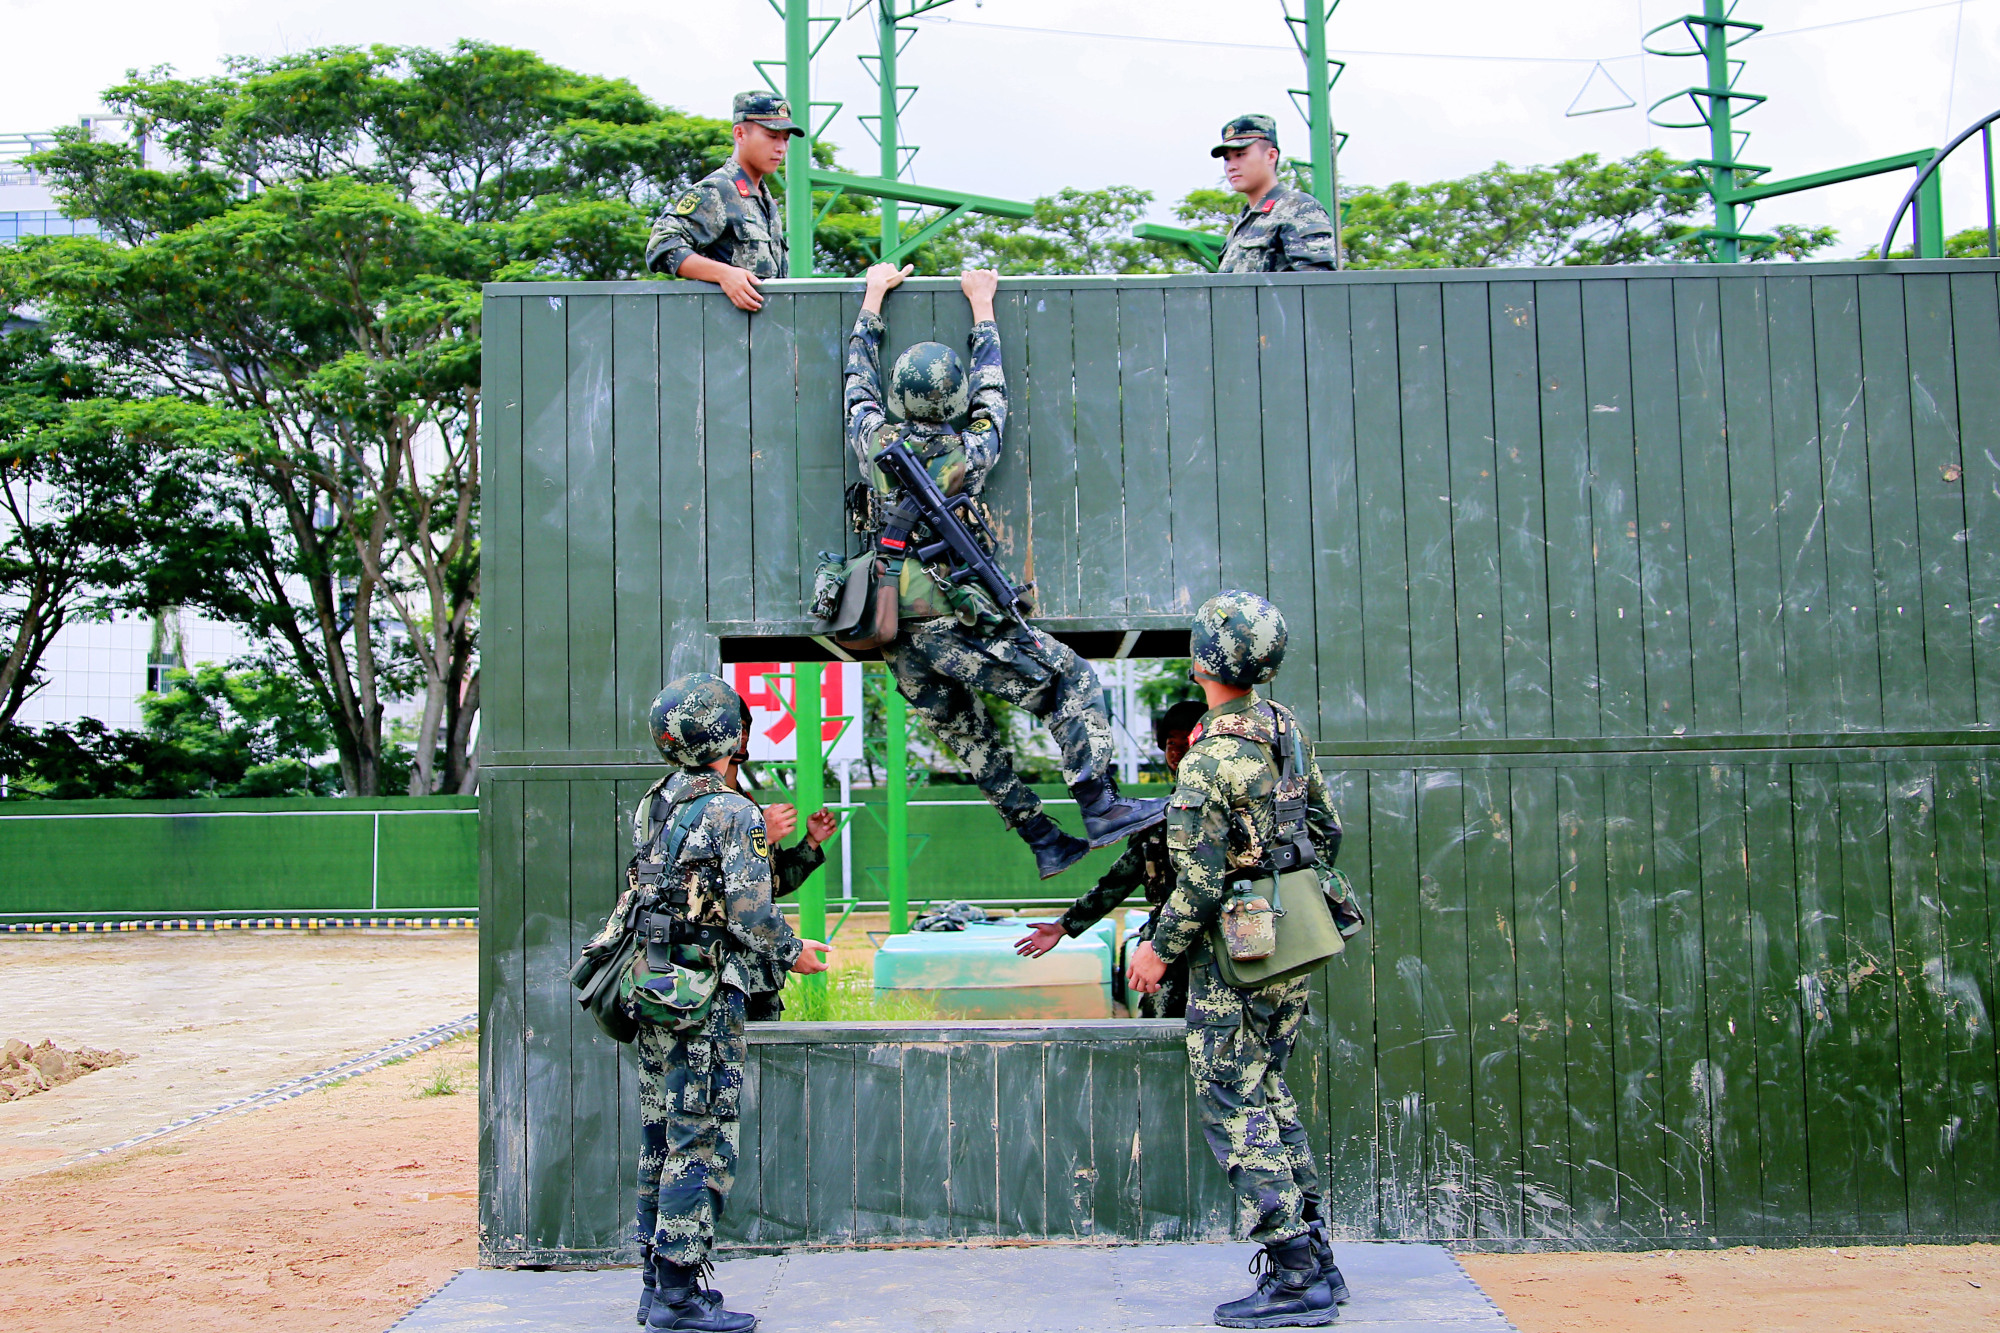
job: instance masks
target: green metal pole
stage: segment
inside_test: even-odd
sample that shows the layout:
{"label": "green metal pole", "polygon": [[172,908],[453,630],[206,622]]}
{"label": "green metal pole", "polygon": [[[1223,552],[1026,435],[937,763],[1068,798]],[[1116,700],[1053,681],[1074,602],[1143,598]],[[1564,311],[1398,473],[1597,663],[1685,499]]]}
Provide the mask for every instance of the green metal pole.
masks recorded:
{"label": "green metal pole", "polygon": [[[879,114],[880,174],[885,179],[894,181],[900,177],[899,94],[897,83],[897,48],[900,34],[893,0],[878,0],[878,77],[880,85]],[[880,255],[888,255],[899,241],[899,204],[894,200],[885,198],[880,201]]]}
{"label": "green metal pole", "polygon": [[907,704],[892,680],[886,696],[886,763],[888,789],[885,815],[887,887],[891,933],[907,933],[908,876],[909,864],[908,841]]}
{"label": "green metal pole", "polygon": [[[785,95],[794,120],[808,130],[803,144],[794,144],[788,153],[785,169],[785,225],[792,277],[813,276],[813,232],[814,212],[811,183],[812,155],[810,81],[811,34],[809,0],[786,0]],[[817,693],[813,705],[817,715]]]}
{"label": "green metal pole", "polygon": [[1311,193],[1332,215],[1337,206],[1334,186],[1333,131],[1331,119],[1326,33],[1327,14],[1333,0],[1305,0],[1306,54],[1309,133],[1310,137]]}
{"label": "green metal pole", "polygon": [[[1730,97],[1713,95],[1707,99],[1711,142],[1710,157],[1717,165],[1711,167],[1711,188],[1717,230],[1730,234],[1717,239],[1717,261],[1734,264],[1739,259],[1739,244],[1732,234],[1739,230],[1736,204],[1728,200],[1737,185],[1733,168],[1726,165],[1735,161]],[[1707,85],[1712,91],[1729,89],[1728,29],[1722,25],[1726,15],[1725,0],[1704,0],[1704,17],[1711,21],[1703,27]]]}
{"label": "green metal pole", "polygon": [[[802,837],[806,816],[822,807],[824,766],[821,694],[822,665],[815,662],[795,664],[794,673],[793,716],[796,728],[796,768],[793,780]],[[826,932],[825,875],[823,866],[808,877],[798,891],[799,932],[804,938],[824,940]],[[813,976],[800,979],[811,988],[824,986],[824,976]]]}
{"label": "green metal pole", "polygon": [[1919,189],[1915,205],[1917,217],[1916,258],[1945,258],[1945,239],[1942,215],[1941,170],[1930,174]]}

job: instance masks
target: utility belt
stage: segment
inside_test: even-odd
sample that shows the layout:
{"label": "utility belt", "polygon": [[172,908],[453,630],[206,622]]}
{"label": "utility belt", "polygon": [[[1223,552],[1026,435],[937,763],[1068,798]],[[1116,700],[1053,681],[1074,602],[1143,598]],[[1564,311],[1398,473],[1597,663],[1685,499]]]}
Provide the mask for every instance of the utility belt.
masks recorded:
{"label": "utility belt", "polygon": [[657,973],[669,971],[673,967],[672,948],[676,945],[689,945],[705,950],[712,948],[740,951],[741,945],[725,929],[695,924],[665,908],[639,911],[635,927],[637,935],[646,952],[648,969]]}

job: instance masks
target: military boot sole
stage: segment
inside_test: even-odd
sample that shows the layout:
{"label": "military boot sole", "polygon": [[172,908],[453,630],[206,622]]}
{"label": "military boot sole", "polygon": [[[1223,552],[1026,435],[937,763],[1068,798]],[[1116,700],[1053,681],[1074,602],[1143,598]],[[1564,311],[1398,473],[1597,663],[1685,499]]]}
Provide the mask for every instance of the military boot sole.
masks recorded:
{"label": "military boot sole", "polygon": [[1151,828],[1164,821],[1166,813],[1166,802],[1160,800],[1156,811],[1135,815],[1122,822],[1105,825],[1096,825],[1086,817],[1086,830],[1089,839],[1088,846],[1093,850],[1112,845],[1128,838],[1134,834]]}
{"label": "military boot sole", "polygon": [[1076,838],[1065,850],[1060,851],[1053,860],[1044,860],[1040,855],[1036,858],[1040,879],[1047,880],[1065,872],[1086,857],[1095,845]]}
{"label": "military boot sole", "polygon": [[1240,1328],[1322,1327],[1335,1323],[1339,1316],[1337,1304],[1324,1310],[1312,1310],[1252,1317],[1224,1316],[1218,1312],[1212,1316],[1212,1322],[1221,1327]]}

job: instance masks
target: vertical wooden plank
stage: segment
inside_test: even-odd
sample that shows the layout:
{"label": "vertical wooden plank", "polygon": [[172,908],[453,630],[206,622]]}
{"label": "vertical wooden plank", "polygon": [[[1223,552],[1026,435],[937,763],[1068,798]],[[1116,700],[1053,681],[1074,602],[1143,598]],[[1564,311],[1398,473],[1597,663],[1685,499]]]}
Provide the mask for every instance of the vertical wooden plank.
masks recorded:
{"label": "vertical wooden plank", "polygon": [[1170,518],[1172,507],[1167,407],[1165,310],[1161,290],[1128,288],[1118,293],[1120,435],[1122,443],[1127,609],[1135,613],[1173,610],[1175,605]]}
{"label": "vertical wooden plank", "polygon": [[856,1239],[856,1210],[858,1189],[855,1048],[827,1043],[806,1047],[808,1159],[808,1234],[816,1244],[847,1245]]}
{"label": "vertical wooden plank", "polygon": [[751,401],[753,385],[749,353],[753,318],[719,298],[705,297],[700,303],[703,345],[702,416],[703,432],[702,479],[705,502],[708,620],[749,620],[755,616],[752,550],[760,496],[754,488],[751,458],[754,449]]}
{"label": "vertical wooden plank", "polygon": [[994,1073],[996,1092],[999,1189],[997,1203],[1000,1232],[1016,1236],[1039,1236],[1047,1234],[1044,1189],[1046,1148],[1044,1134],[1044,1047],[1042,1043],[1007,1043],[996,1050]]}
{"label": "vertical wooden plank", "polygon": [[1356,450],[1363,614],[1370,631],[1361,637],[1369,739],[1403,739],[1414,735],[1409,570],[1401,512],[1405,500],[1395,287],[1351,287],[1350,293],[1355,433],[1367,445]]}
{"label": "vertical wooden plank", "polygon": [[748,524],[738,526],[733,557],[750,565],[753,614],[763,620],[790,619],[802,614],[799,590],[800,457],[799,452],[798,343],[793,323],[797,298],[789,293],[765,293],[763,309],[749,321],[749,491]]}
{"label": "vertical wooden plank", "polygon": [[1505,688],[1505,631],[1502,608],[1495,447],[1494,378],[1488,321],[1489,290],[1485,284],[1453,283],[1442,287],[1447,442],[1460,724],[1462,736],[1485,737],[1506,735]]}
{"label": "vertical wooden plank", "polygon": [[1427,1164],[1428,1235],[1450,1238],[1474,1235],[1477,1169],[1475,1164],[1467,936],[1466,815],[1461,772],[1453,769],[1427,769],[1416,773],[1416,803],[1420,960],[1413,976],[1398,977],[1403,984],[1417,983],[1424,1034],[1424,1135],[1430,1158]]}
{"label": "vertical wooden plank", "polygon": [[[952,1236],[950,1134],[938,1130],[952,1115],[949,1046],[926,1044],[907,1047],[903,1055],[904,1167],[903,1196],[905,1235],[913,1239],[936,1241]],[[908,1132],[911,1124],[924,1126],[923,1132]]]}
{"label": "vertical wooden plank", "polygon": [[[1641,734],[1670,734],[1695,727],[1695,692],[1688,594],[1689,561],[1682,464],[1681,377],[1676,358],[1651,351],[1677,346],[1673,281],[1648,278],[1627,283],[1632,345],[1644,350],[1631,361],[1631,411],[1636,459],[1637,508],[1640,584],[1638,617],[1644,634],[1647,707]],[[1713,504],[1713,496],[1700,496],[1697,503]]]}
{"label": "vertical wooden plank", "polygon": [[1140,1119],[1137,1047],[1126,1043],[1100,1043],[1092,1047],[1092,1147],[1093,1169],[1091,1206],[1094,1232],[1102,1237],[1134,1235],[1142,1209],[1141,1159],[1137,1153]]}
{"label": "vertical wooden plank", "polygon": [[1606,768],[1603,777],[1606,865],[1612,945],[1612,1056],[1616,1079],[1616,1125],[1619,1184],[1617,1232],[1628,1240],[1666,1235],[1667,1161],[1663,1084],[1659,949],[1652,841],[1653,828],[1651,766],[1634,764]]}
{"label": "vertical wooden plank", "polygon": [[[1363,1236],[1379,1235],[1376,1147],[1378,1107],[1375,1025],[1376,930],[1364,930],[1327,968],[1327,1005],[1322,1018],[1327,1059],[1325,1092],[1328,1142],[1325,1176],[1325,1208],[1330,1224]],[[1338,862],[1348,873],[1371,923],[1374,918],[1368,775],[1364,769],[1337,769],[1322,761],[1329,798],[1342,819],[1343,835]],[[1201,1162],[1206,1150],[1197,1137],[1190,1140],[1191,1205],[1198,1201],[1200,1182],[1210,1174]],[[1190,1207],[1198,1232],[1208,1221],[1199,1208]]]}
{"label": "vertical wooden plank", "polygon": [[1033,426],[1029,440],[1032,507],[1029,522],[1027,576],[1036,580],[1039,615],[1068,616],[1076,602],[1077,534],[1076,456],[1072,350],[1071,296],[1067,290],[1037,289],[1026,319],[1030,349],[1028,384]]}
{"label": "vertical wooden plank", "polygon": [[1787,673],[1782,615],[1784,551],[1778,529],[1779,492],[1773,430],[1772,365],[1765,280],[1730,278],[1719,283],[1731,530],[1736,585],[1737,636],[1742,728],[1758,733],[1782,732],[1788,728]]}
{"label": "vertical wooden plank", "polygon": [[1766,281],[1778,503],[1777,522],[1781,557],[1782,609],[1789,730],[1800,733],[1832,730],[1838,710],[1828,682],[1833,670],[1833,623],[1827,577],[1816,354],[1812,334],[1812,278],[1775,275]]}
{"label": "vertical wooden plank", "polygon": [[521,737],[524,749],[567,749],[570,732],[567,647],[569,578],[566,369],[567,323],[563,298],[527,301],[523,313],[523,545],[529,553],[522,570],[523,718]]}
{"label": "vertical wooden plank", "polygon": [[1190,612],[1220,589],[1214,366],[1208,289],[1202,288],[1170,288],[1163,294],[1166,347],[1166,387],[1170,464],[1170,521],[1174,611]]}
{"label": "vertical wooden plank", "polygon": [[527,1126],[531,1113],[528,1103],[525,889],[526,885],[524,800],[529,784],[489,778],[482,783],[480,816],[482,865],[479,1041],[481,1078],[479,1181],[482,1251],[503,1255],[526,1247]]}
{"label": "vertical wooden plank", "polygon": [[1707,1058],[1703,1083],[1709,1097],[1715,1191],[1711,1224],[1724,1236],[1756,1235],[1761,1231],[1762,1197],[1758,1114],[1752,921],[1747,882],[1749,851],[1746,839],[1744,777],[1738,766],[1717,762],[1700,770],[1701,939],[1703,944]]}
{"label": "vertical wooden plank", "polygon": [[1842,873],[1846,895],[1844,923],[1849,954],[1848,1001],[1852,1040],[1847,1071],[1854,1127],[1858,1233],[1873,1236],[1906,1234],[1908,1227],[1904,1110],[1895,1066],[1902,1035],[1897,1020],[1893,907],[1891,903],[1885,772],[1881,763],[1844,763],[1839,791]]}
{"label": "vertical wooden plank", "polygon": [[952,1219],[952,1233],[956,1236],[991,1236],[998,1229],[998,1107],[994,1045],[985,1042],[957,1044],[950,1048],[951,1116],[947,1131],[949,1140]]}
{"label": "vertical wooden plank", "polygon": [[1616,1235],[1620,1199],[1616,1081],[1612,1042],[1611,952],[1603,768],[1577,765],[1556,770],[1561,891],[1570,1173],[1570,1234],[1591,1238]]}
{"label": "vertical wooden plank", "polygon": [[1376,1036],[1381,1126],[1377,1148],[1382,1232],[1393,1238],[1420,1239],[1430,1234],[1426,1187],[1422,978],[1422,901],[1417,890],[1419,872],[1416,821],[1416,774],[1409,770],[1377,770],[1369,773],[1369,865],[1377,959]]}
{"label": "vertical wooden plank", "polygon": [[1896,1055],[1905,1135],[1903,1173],[1909,1229],[1915,1236],[1948,1234],[1954,1213],[1951,1104],[1943,967],[1947,957],[1939,880],[1935,764],[1904,761],[1885,764],[1890,897],[1893,929],[1894,994],[1898,1040]]}
{"label": "vertical wooden plank", "polygon": [[1867,457],[1866,479],[1872,535],[1883,726],[1898,730],[1934,726],[1941,721],[1931,710],[1924,656],[1922,562],[1919,540],[1911,414],[1911,383],[1901,275],[1879,274],[1858,278]]}
{"label": "vertical wooden plank", "polygon": [[1865,411],[1859,299],[1853,276],[1816,276],[1812,280],[1814,344],[1817,366],[1822,487],[1832,651],[1831,674],[1817,688],[1833,697],[1833,726],[1843,730],[1880,728],[1883,716],[1876,597],[1874,535],[1871,528],[1870,481]]}
{"label": "vertical wooden plank", "polygon": [[1634,451],[1631,330],[1624,281],[1594,281],[1581,284],[1584,395],[1587,405],[1583,423],[1588,439],[1591,558],[1602,733],[1612,735],[1638,735],[1647,732],[1644,634],[1640,615],[1640,568]]}
{"label": "vertical wooden plank", "polygon": [[1932,727],[1968,727],[1976,723],[1972,659],[1973,609],[1970,604],[1967,540],[1970,531],[1964,475],[1967,461],[1960,448],[1959,387],[1953,355],[1951,279],[1943,275],[1914,274],[1904,278],[1918,536],[1923,602],[1924,660]]}
{"label": "vertical wooden plank", "polygon": [[999,557],[1011,576],[1019,578],[1028,558],[1030,443],[1033,437],[1034,401],[1028,390],[1030,355],[1028,313],[1036,294],[1004,287],[996,296],[995,312],[1008,394],[1008,419],[1003,438],[1001,455],[986,480],[982,497],[994,517]]}
{"label": "vertical wooden plank", "polygon": [[508,751],[522,749],[523,645],[523,400],[522,317],[525,298],[489,297],[483,308],[481,421],[482,537],[480,552],[484,620],[481,644],[482,736],[491,750]]}
{"label": "vertical wooden plank", "polygon": [[705,476],[704,304],[699,295],[674,293],[658,297],[660,368],[660,485],[657,493],[660,536],[663,653],[662,680],[715,665],[716,653],[707,635],[707,486],[693,480]]}
{"label": "vertical wooden plank", "polygon": [[1079,592],[1076,614],[1101,616],[1122,614],[1126,606],[1124,477],[1119,400],[1119,305],[1115,291],[1085,287],[1072,296],[1075,346],[1077,544]]}
{"label": "vertical wooden plank", "polygon": [[612,308],[608,296],[573,296],[568,299],[567,437],[568,635],[569,748],[606,750],[616,743],[616,642],[614,593],[612,333]]}
{"label": "vertical wooden plank", "polygon": [[887,1041],[856,1048],[853,1066],[854,1103],[852,1112],[855,1141],[855,1232],[858,1239],[898,1238],[908,1234],[903,1199],[904,1146],[906,1118],[902,1072],[905,1048],[897,1042]]}
{"label": "vertical wooden plank", "polygon": [[847,473],[842,400],[845,345],[851,321],[842,321],[843,294],[831,292],[799,293],[793,297],[794,342],[797,361],[796,483],[799,526],[795,538],[797,584],[790,594],[798,608],[786,614],[779,607],[779,618],[804,616],[820,551],[847,552],[849,538],[842,504]]}
{"label": "vertical wooden plank", "polygon": [[1305,321],[1299,287],[1258,290],[1260,411],[1264,443],[1262,503],[1268,566],[1267,596],[1285,613],[1290,643],[1283,671],[1272,687],[1276,698],[1307,718],[1316,712],[1319,689],[1317,656],[1318,634],[1313,583],[1311,472],[1305,425],[1307,411]]}
{"label": "vertical wooden plank", "polygon": [[1443,314],[1441,288],[1429,283],[1394,286],[1397,367],[1400,371],[1400,412],[1403,466],[1402,510],[1407,565],[1413,735],[1420,739],[1455,738],[1460,731],[1457,613],[1453,575]]}
{"label": "vertical wooden plank", "polygon": [[[1147,1043],[1136,1052],[1139,1163],[1141,1193],[1137,1234],[1148,1241],[1167,1242],[1195,1239],[1199,1232],[1190,1211],[1189,1171],[1204,1167],[1191,1153],[1205,1148],[1198,1140],[1190,1142],[1189,1072],[1182,1044]],[[1015,1169],[1010,1162],[1003,1166],[1003,1180]]]}
{"label": "vertical wooden plank", "polygon": [[612,529],[616,666],[612,713],[614,745],[620,749],[643,750],[652,744],[645,714],[647,703],[664,683],[662,596],[661,436],[660,359],[657,298],[649,295],[612,297]]}
{"label": "vertical wooden plank", "polygon": [[1992,1234],[2000,1217],[2000,1103],[1992,1013],[1994,989],[1994,884],[2000,876],[2000,786],[1992,763],[1940,764],[1940,872],[1948,936],[1944,973],[1947,980],[1953,1101],[1961,1126],[1954,1146],[1955,1228],[1961,1234]]}
{"label": "vertical wooden plank", "polygon": [[1811,1235],[1851,1236],[1857,1233],[1855,1155],[1859,1149],[1850,1097],[1852,1025],[1849,1014],[1839,791],[1839,764],[1796,764],[1792,770],[1796,875],[1799,909],[1801,1011],[1804,1031],[1806,1112],[1805,1120]]}
{"label": "vertical wooden plank", "polygon": [[[718,1239],[727,1243],[762,1244],[769,1233],[763,1205],[764,1113],[762,1102],[762,1071],[767,1047],[760,1044],[749,1045],[739,1098],[740,1134],[737,1174],[730,1198],[718,1223]],[[636,1140],[638,1120],[635,1106],[631,1122],[630,1141]],[[772,1151],[777,1152],[778,1135],[771,1135]]]}
{"label": "vertical wooden plank", "polygon": [[1701,855],[1698,771],[1688,765],[1660,764],[1652,770],[1654,884],[1658,902],[1661,1073],[1666,1149],[1665,1235],[1673,1237],[1702,1235],[1713,1225],[1712,1071],[1707,1042],[1703,923],[1701,917]]}
{"label": "vertical wooden plank", "polygon": [[[580,1249],[617,1249],[629,1230],[630,1174],[632,1166],[620,1122],[620,1047],[573,1004],[569,1006],[570,1096],[572,1108],[572,1203],[567,1246]],[[573,959],[601,926],[616,899],[620,825],[617,782],[601,779],[574,783],[568,834],[569,873],[566,878],[569,902],[568,956]]]}
{"label": "vertical wooden plank", "polygon": [[1475,1167],[1474,1234],[1481,1237],[1523,1237],[1520,1022],[1517,980],[1515,886],[1510,771],[1497,765],[1466,768],[1463,789],[1467,899],[1467,944],[1474,1159]]}
{"label": "vertical wooden plank", "polygon": [[1994,273],[1967,273],[1951,275],[1953,338],[1956,366],[1958,427],[1964,467],[1963,480],[1968,529],[1973,538],[1966,544],[1972,608],[1973,666],[1978,724],[1988,726],[2000,723],[2000,542],[1992,535],[2000,532],[2000,379],[1990,372],[2000,361],[2000,298]]}
{"label": "vertical wooden plank", "polygon": [[1548,768],[1517,768],[1512,772],[1510,825],[1515,883],[1523,1141],[1521,1173],[1524,1233],[1530,1236],[1570,1234],[1570,1161],[1563,954],[1562,887],[1559,856],[1556,770]]}
{"label": "vertical wooden plank", "polygon": [[1537,320],[1544,490],[1548,546],[1547,578],[1553,718],[1555,735],[1583,737],[1601,735],[1595,589],[1591,556],[1594,539],[1590,490],[1589,409],[1582,342],[1581,283],[1545,281],[1537,285]]}
{"label": "vertical wooden plank", "polygon": [[1543,475],[1536,285],[1524,281],[1491,284],[1489,322],[1494,379],[1494,422],[1506,680],[1507,732],[1518,739],[1554,735],[1550,673],[1550,614],[1547,583],[1548,541]]}
{"label": "vertical wooden plank", "polygon": [[759,1217],[764,1243],[779,1245],[807,1243],[812,1237],[812,1160],[813,1126],[809,1117],[813,1107],[808,1088],[811,1072],[809,1047],[776,1043],[760,1047],[758,1098],[764,1145],[786,1155],[786,1169],[762,1171]]}
{"label": "vertical wooden plank", "polygon": [[1811,1217],[1803,1040],[1798,884],[1793,831],[1791,770],[1783,763],[1750,766],[1745,773],[1748,881],[1755,1013],[1758,1137],[1761,1148],[1762,1214],[1758,1230],[1773,1237],[1809,1235]]}
{"label": "vertical wooden plank", "polygon": [[1043,1190],[1048,1232],[1050,1237],[1080,1239],[1094,1235],[1095,1176],[1093,1118],[1097,1097],[1089,1049],[1057,1042],[1046,1046],[1044,1058],[1049,1089],[1065,1089],[1068,1095],[1045,1098],[1046,1149]]}
{"label": "vertical wooden plank", "polygon": [[1689,503],[1685,507],[1687,572],[1695,716],[1683,720],[1698,733],[1732,734],[1742,729],[1737,596],[1732,540],[1729,461],[1732,443],[1725,413],[1725,386],[1717,283],[1708,279],[1681,279],[1674,282],[1682,469]]}
{"label": "vertical wooden plank", "polygon": [[1234,285],[1210,290],[1219,532],[1218,555],[1220,587],[1265,592],[1268,566],[1263,519],[1262,432],[1257,289]]}
{"label": "vertical wooden plank", "polygon": [[565,1243],[570,1235],[571,1193],[574,1182],[571,1013],[576,1010],[567,982],[571,915],[569,902],[571,799],[572,783],[558,780],[527,782],[523,815],[525,914],[523,941],[525,988],[525,1174],[527,1193],[524,1227],[528,1246],[537,1249]]}
{"label": "vertical wooden plank", "polygon": [[1360,740],[1367,736],[1362,643],[1362,598],[1348,291],[1343,287],[1316,286],[1303,289],[1307,365],[1306,390],[1312,536],[1312,565],[1319,679],[1316,734],[1321,742]]}

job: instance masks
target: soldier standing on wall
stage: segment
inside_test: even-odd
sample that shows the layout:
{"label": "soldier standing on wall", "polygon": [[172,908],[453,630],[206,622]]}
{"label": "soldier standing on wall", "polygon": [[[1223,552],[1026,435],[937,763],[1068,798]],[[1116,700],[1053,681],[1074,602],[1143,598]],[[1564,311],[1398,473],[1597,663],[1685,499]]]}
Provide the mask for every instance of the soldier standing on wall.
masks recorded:
{"label": "soldier standing on wall", "polygon": [[[1276,839],[1279,790],[1278,728],[1298,725],[1288,710],[1259,696],[1254,687],[1275,678],[1287,641],[1283,617],[1270,602],[1252,593],[1231,591],[1210,599],[1197,613],[1192,635],[1193,677],[1210,703],[1181,768],[1167,819],[1166,838],[1178,882],[1149,941],[1136,948],[1127,971],[1129,984],[1143,993],[1157,987],[1171,964],[1185,959],[1189,969],[1188,1048],[1206,1138],[1236,1193],[1252,1239],[1262,1244],[1260,1285],[1252,1295],[1216,1307],[1213,1321],[1224,1327],[1318,1326],[1333,1322],[1347,1293],[1320,1219],[1320,1181],[1308,1137],[1282,1073],[1307,1015],[1309,976],[1300,976],[1252,989],[1235,989],[1221,978],[1209,931],[1222,911],[1231,871],[1261,863]],[[1317,765],[1308,754],[1305,770],[1306,822],[1322,863],[1332,864],[1341,830]]]}
{"label": "soldier standing on wall", "polygon": [[[1162,820],[1166,803],[1123,799],[1112,776],[1113,738],[1100,684],[1088,664],[1050,635],[1004,616],[978,585],[942,588],[918,560],[900,560],[899,632],[881,651],[906,701],[967,767],[987,798],[1034,852],[1042,879],[1061,872],[1088,853]],[[880,263],[867,271],[864,301],[849,341],[845,378],[846,436],[877,492],[890,496],[894,487],[873,464],[875,454],[893,439],[920,458],[944,495],[978,494],[1000,454],[1008,401],[993,302],[999,276],[991,270],[969,270],[960,280],[975,320],[969,337],[970,377],[955,351],[936,342],[918,343],[898,357],[885,402],[903,421],[888,421],[880,373],[883,299],[911,270]],[[995,695],[1043,720],[1061,749],[1062,771],[1082,811],[1089,842],[1066,834],[1044,811],[1040,799],[1015,773],[1009,750],[975,691]],[[969,425],[961,432],[951,423],[969,410]]]}
{"label": "soldier standing on wall", "polygon": [[[1051,951],[1063,938],[1079,936],[1138,891],[1153,910],[1136,938],[1150,940],[1175,884],[1173,866],[1166,847],[1164,822],[1132,837],[1126,850],[1092,889],[1077,899],[1057,922],[1039,924],[1016,944],[1019,955],[1037,958]],[[1175,778],[1191,742],[1189,737],[1206,710],[1202,702],[1182,701],[1170,707],[1155,723],[1155,738],[1162,750],[1170,778]],[[1185,957],[1168,968],[1156,990],[1140,995],[1134,1009],[1141,1018],[1176,1019],[1186,1016],[1188,971]]]}
{"label": "soldier standing on wall", "polygon": [[755,313],[764,301],[756,286],[764,279],[788,277],[787,242],[780,210],[764,181],[784,165],[791,137],[805,135],[805,130],[791,120],[787,103],[772,92],[752,91],[737,94],[733,101],[733,154],[730,160],[672,201],[654,224],[645,254],[648,270],[718,284],[738,308]]}
{"label": "soldier standing on wall", "polygon": [[[638,847],[629,892],[652,894],[652,904],[638,919],[645,976],[632,982],[626,1003],[638,1026],[635,1047],[641,1070],[637,1235],[645,1266],[640,1314],[647,1328],[682,1333],[749,1333],[757,1319],[724,1309],[721,1296],[698,1281],[710,1265],[715,1227],[733,1183],[737,1155],[747,996],[779,990],[786,972],[824,972],[828,945],[799,938],[775,908],[766,824],[756,805],[730,788],[725,777],[742,740],[741,700],[720,677],[698,673],[671,681],[651,705],[650,725],[661,754],[678,768],[648,791],[634,815]],[[678,857],[666,864],[661,833],[685,820]],[[612,923],[626,918],[623,902]]]}
{"label": "soldier standing on wall", "polygon": [[1273,117],[1253,114],[1237,117],[1222,128],[1222,142],[1211,150],[1211,156],[1223,158],[1229,189],[1246,196],[1246,206],[1229,231],[1218,272],[1332,271],[1336,266],[1336,242],[1333,225],[1324,206],[1310,194],[1280,184],[1276,175],[1280,157]]}
{"label": "soldier standing on wall", "polygon": [[[797,808],[787,802],[762,806],[773,881],[773,897],[779,900],[797,891],[826,858],[820,846],[838,830],[838,818],[830,811],[821,808],[806,819],[806,837],[793,846],[780,845],[798,828]],[[746,784],[755,781],[748,772],[751,717],[749,706],[739,697],[742,737],[723,776],[729,786],[756,804]],[[747,1020],[755,1022],[780,1020],[784,1008],[781,990],[758,991],[747,996]]]}

